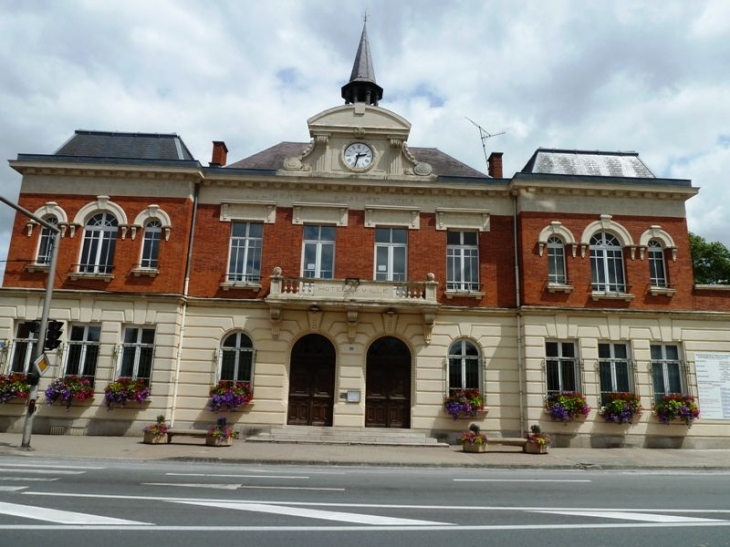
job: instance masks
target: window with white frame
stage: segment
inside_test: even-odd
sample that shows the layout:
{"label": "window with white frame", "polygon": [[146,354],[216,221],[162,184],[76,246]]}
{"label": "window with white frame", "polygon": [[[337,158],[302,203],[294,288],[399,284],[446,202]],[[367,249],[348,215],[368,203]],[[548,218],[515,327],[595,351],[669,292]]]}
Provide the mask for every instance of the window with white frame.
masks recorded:
{"label": "window with white frame", "polygon": [[478,236],[477,232],[449,230],[447,234],[447,284],[446,289],[450,291],[479,291],[479,265]]}
{"label": "window with white frame", "polygon": [[303,252],[302,277],[309,278],[332,279],[334,272],[335,238],[336,232],[335,226],[305,225],[303,235]]}
{"label": "window with white frame", "polygon": [[157,269],[161,237],[162,233],[162,224],[157,220],[150,220],[144,227],[141,258],[140,263],[140,267],[144,269]]}
{"label": "window with white frame", "polygon": [[405,281],[407,274],[406,268],[407,264],[407,229],[391,228],[376,228],[375,241],[375,280],[380,281]]}
{"label": "window with white frame", "polygon": [[607,404],[611,399],[611,395],[617,393],[628,393],[632,391],[633,385],[627,344],[623,343],[599,343],[598,345],[601,404]]}
{"label": "window with white frame", "polygon": [[547,241],[548,278],[548,284],[567,285],[565,254],[565,245],[562,239],[556,236],[550,236]]}
{"label": "window with white frame", "polygon": [[[54,236],[53,232],[47,226],[41,226],[38,250],[36,257],[36,264],[41,265],[50,265],[53,250]],[[43,218],[44,221],[57,227],[58,221],[57,216],[49,215]]]}
{"label": "window with white frame", "polygon": [[576,392],[580,391],[579,363],[576,353],[576,347],[573,342],[555,341],[547,341],[545,345],[546,357],[546,372],[547,394],[548,396],[564,392]]}
{"label": "window with white frame", "polygon": [[664,288],[668,287],[666,271],[666,264],[664,248],[660,242],[655,239],[651,239],[648,243],[647,247],[648,255],[648,261],[650,273],[650,285],[653,287],[659,287]]}
{"label": "window with white frame", "polygon": [[653,386],[655,401],[658,402],[663,396],[673,394],[680,394],[684,392],[685,384],[683,376],[683,367],[679,357],[679,349],[677,345],[669,344],[653,344],[650,346],[651,358],[651,365]]}
{"label": "window with white frame", "polygon": [[89,379],[93,386],[95,377],[100,345],[100,337],[101,329],[99,326],[77,325],[73,325],[68,340],[68,348],[65,371],[65,375],[70,375],[81,376]]}
{"label": "window with white frame", "polygon": [[224,339],[219,356],[219,380],[225,380],[247,382],[251,382],[253,365],[254,350],[252,341],[248,336],[240,332],[236,332],[231,334]]}
{"label": "window with white frame", "polygon": [[228,282],[259,283],[261,274],[261,262],[263,239],[263,224],[252,222],[232,222],[231,227],[230,254],[227,278]]}
{"label": "window with white frame", "polygon": [[124,377],[129,377],[135,380],[142,379],[148,384],[151,376],[154,350],[155,329],[151,328],[127,327],[124,331],[124,336],[120,354],[119,376]]}
{"label": "window with white frame", "polygon": [[[13,352],[10,369],[10,372],[18,372],[25,373],[29,372],[32,364],[33,351],[38,339],[38,330],[39,322],[19,322],[16,331],[16,336],[13,342]],[[35,325],[35,331],[31,329],[31,324]]]}
{"label": "window with white frame", "polygon": [[481,360],[479,350],[471,341],[465,340],[458,340],[451,345],[449,349],[448,360],[448,389],[477,389],[481,390],[480,365]]}
{"label": "window with white frame", "polygon": [[592,290],[607,293],[624,293],[626,289],[623,260],[623,250],[618,239],[613,235],[606,232],[599,232],[590,239],[590,252],[592,276]]}
{"label": "window with white frame", "polygon": [[112,273],[114,255],[118,225],[117,219],[109,212],[102,212],[95,215],[88,220],[85,227],[83,245],[79,269],[80,273],[107,274]]}

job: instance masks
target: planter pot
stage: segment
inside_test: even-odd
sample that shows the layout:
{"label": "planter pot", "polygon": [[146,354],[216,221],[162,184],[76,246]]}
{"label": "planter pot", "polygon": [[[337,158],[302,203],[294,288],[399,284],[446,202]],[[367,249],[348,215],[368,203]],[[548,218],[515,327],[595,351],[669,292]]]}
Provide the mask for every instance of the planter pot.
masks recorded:
{"label": "planter pot", "polygon": [[144,433],[143,440],[143,444],[164,444],[168,443],[168,435],[165,433],[164,435],[160,435],[153,433]]}
{"label": "planter pot", "polygon": [[463,452],[478,453],[488,452],[488,445],[485,443],[480,444],[462,443]]}
{"label": "planter pot", "polygon": [[532,454],[547,454],[549,451],[549,445],[541,445],[533,443],[525,443],[525,452]]}
{"label": "planter pot", "polygon": [[222,447],[227,446],[232,446],[232,437],[225,438],[208,435],[206,438],[206,445],[211,446],[218,446]]}

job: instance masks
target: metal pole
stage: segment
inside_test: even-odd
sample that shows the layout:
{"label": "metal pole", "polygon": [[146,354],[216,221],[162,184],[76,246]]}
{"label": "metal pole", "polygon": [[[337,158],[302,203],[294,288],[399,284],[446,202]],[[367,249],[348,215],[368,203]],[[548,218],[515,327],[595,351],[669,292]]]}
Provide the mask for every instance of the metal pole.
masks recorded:
{"label": "metal pole", "polygon": [[[48,320],[52,298],[58,252],[60,230],[55,226],[38,217],[22,207],[0,196],[1,201],[50,230],[52,234],[52,248],[51,257],[46,284],[41,320],[37,340],[32,353],[32,361],[31,366],[36,366],[33,364],[43,353],[47,334]],[[37,383],[31,386],[23,430],[21,447],[30,448],[33,417],[38,390]],[[35,374],[35,370],[29,372]]]}

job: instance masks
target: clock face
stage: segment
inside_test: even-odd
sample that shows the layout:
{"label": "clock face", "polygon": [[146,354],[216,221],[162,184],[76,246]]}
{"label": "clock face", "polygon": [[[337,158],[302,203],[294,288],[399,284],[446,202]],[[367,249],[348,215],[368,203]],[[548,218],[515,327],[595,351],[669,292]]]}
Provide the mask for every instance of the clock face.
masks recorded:
{"label": "clock face", "polygon": [[347,166],[354,169],[363,169],[369,167],[374,159],[373,150],[367,145],[363,143],[353,143],[346,148],[344,152],[344,160]]}

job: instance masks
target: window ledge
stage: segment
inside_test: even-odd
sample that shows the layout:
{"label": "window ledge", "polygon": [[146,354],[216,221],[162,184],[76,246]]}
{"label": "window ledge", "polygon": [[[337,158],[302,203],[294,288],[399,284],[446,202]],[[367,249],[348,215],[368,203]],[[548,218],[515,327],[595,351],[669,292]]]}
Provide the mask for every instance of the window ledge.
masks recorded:
{"label": "window ledge", "polygon": [[483,298],[485,294],[485,292],[464,290],[465,291],[453,290],[446,290],[444,294],[448,299],[459,298],[473,298],[479,300]]}
{"label": "window ledge", "polygon": [[136,268],[132,270],[132,274],[136,277],[144,276],[153,277],[157,277],[159,274],[159,270],[156,268]]}
{"label": "window ledge", "polygon": [[573,292],[574,288],[571,284],[555,283],[548,283],[547,288],[548,292],[552,293],[559,292],[568,293]]}
{"label": "window ledge", "polygon": [[114,278],[114,274],[89,273],[75,272],[69,274],[69,279],[74,280],[86,279],[87,280],[101,280],[107,282],[111,282]]}
{"label": "window ledge", "polygon": [[234,282],[224,282],[220,284],[220,288],[225,291],[232,290],[230,289],[245,290],[258,291],[262,288],[260,283]]}
{"label": "window ledge", "polygon": [[26,271],[31,273],[38,272],[48,272],[49,270],[49,265],[47,264],[41,264],[33,263],[31,264],[27,264],[24,268]]}
{"label": "window ledge", "polygon": [[671,298],[676,292],[676,289],[665,287],[650,287],[650,294],[653,296],[658,296],[663,295]]}
{"label": "window ledge", "polygon": [[593,291],[591,294],[591,298],[593,301],[602,300],[617,300],[630,301],[634,299],[634,295],[629,293],[617,292],[612,293]]}

